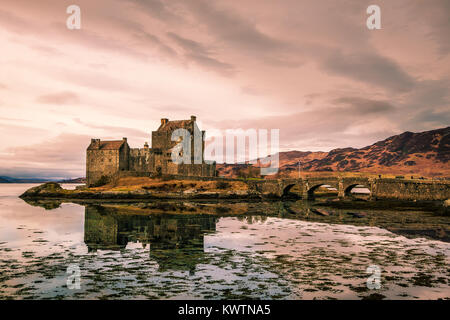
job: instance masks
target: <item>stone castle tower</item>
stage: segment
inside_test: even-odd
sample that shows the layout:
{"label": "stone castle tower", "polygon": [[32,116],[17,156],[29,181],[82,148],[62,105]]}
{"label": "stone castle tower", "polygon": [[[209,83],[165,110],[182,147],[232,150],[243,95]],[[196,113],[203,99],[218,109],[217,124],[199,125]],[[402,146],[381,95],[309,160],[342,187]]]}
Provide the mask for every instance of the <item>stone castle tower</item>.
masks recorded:
{"label": "stone castle tower", "polygon": [[[170,121],[166,118],[161,119],[161,124],[157,130],[152,132],[152,144],[151,149],[146,142],[143,148],[130,148],[127,142],[127,137],[120,140],[108,141],[97,139],[91,139],[91,143],[87,149],[86,168],[86,177],[88,186],[94,185],[103,177],[110,179],[116,176],[149,176],[163,174],[168,174],[186,176],[215,176],[216,172],[215,163],[206,163],[204,159],[204,145],[205,131],[200,132],[196,122],[196,117],[192,115],[190,120],[178,120]],[[178,129],[184,129],[190,134],[191,140],[191,159],[190,163],[175,164],[172,160],[172,152],[179,141],[172,141],[172,133]],[[195,134],[201,137],[201,141],[194,141]]]}

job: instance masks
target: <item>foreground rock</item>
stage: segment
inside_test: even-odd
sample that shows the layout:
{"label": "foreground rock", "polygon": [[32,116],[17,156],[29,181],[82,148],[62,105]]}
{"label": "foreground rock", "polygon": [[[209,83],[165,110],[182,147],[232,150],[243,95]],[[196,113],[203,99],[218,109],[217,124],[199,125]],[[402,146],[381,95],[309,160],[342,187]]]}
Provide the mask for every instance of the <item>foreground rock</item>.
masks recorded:
{"label": "foreground rock", "polygon": [[48,198],[55,197],[65,195],[67,190],[63,189],[60,185],[60,184],[54,182],[50,182],[31,188],[26,191],[20,197],[22,198],[39,197]]}

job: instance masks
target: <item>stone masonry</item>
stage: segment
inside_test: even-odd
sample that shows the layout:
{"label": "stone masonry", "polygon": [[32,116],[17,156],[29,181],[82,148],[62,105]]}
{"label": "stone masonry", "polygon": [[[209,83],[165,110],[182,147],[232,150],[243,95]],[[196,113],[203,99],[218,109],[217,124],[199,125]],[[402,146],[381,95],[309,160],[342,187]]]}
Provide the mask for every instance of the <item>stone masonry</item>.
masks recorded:
{"label": "stone masonry", "polygon": [[[164,174],[204,177],[211,177],[216,176],[216,167],[215,163],[207,163],[204,159],[204,145],[205,131],[200,131],[201,141],[194,141],[194,132],[200,132],[196,122],[196,117],[192,115],[190,120],[180,120],[170,121],[165,118],[161,119],[161,125],[157,130],[152,132],[152,144],[151,149],[146,142],[143,148],[130,148],[127,142],[127,137],[121,140],[109,141],[97,139],[91,139],[91,143],[87,149],[86,170],[87,186],[93,186],[101,179],[111,180],[114,176],[125,176],[128,174],[131,176],[144,176]],[[177,129],[185,129],[191,134],[191,159],[190,163],[177,164],[172,161],[171,157],[173,149],[180,141],[172,141],[172,132]]]}

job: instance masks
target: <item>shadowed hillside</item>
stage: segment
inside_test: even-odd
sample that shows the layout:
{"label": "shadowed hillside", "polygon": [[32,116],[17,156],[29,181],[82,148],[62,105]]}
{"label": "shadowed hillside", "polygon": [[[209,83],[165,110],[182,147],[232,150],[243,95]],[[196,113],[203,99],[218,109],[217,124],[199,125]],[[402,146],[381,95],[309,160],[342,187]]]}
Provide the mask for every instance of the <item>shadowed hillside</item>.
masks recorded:
{"label": "shadowed hillside", "polygon": [[[300,162],[301,172],[361,172],[377,174],[399,174],[418,175],[432,177],[450,177],[450,127],[440,129],[418,133],[408,132],[393,136],[360,149],[350,148],[335,149],[328,152],[307,152],[295,151],[281,152],[279,156],[280,160],[280,176],[298,176]],[[241,165],[219,165],[217,167],[220,176],[235,176],[239,174]]]}

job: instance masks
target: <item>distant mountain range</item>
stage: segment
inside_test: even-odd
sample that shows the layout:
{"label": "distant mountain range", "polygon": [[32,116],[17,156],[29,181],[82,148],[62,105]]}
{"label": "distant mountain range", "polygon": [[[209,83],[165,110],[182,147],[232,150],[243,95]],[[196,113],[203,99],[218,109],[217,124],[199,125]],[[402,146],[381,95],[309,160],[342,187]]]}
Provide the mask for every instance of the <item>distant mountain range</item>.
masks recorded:
{"label": "distant mountain range", "polygon": [[16,178],[4,176],[0,176],[0,183],[41,183],[51,181],[47,179],[31,178]]}
{"label": "distant mountain range", "polygon": [[[298,176],[300,162],[300,170],[310,172],[363,172],[381,174],[411,174],[432,177],[450,177],[450,127],[440,129],[418,133],[408,132],[393,136],[363,148],[345,148],[335,149],[328,152],[314,152],[288,151],[279,153],[280,168],[279,173],[284,176]],[[219,175],[226,176],[236,176],[243,165],[218,164]]]}
{"label": "distant mountain range", "polygon": [[59,183],[68,183],[85,184],[86,182],[86,178],[76,178],[72,179],[69,179],[57,181]]}
{"label": "distant mountain range", "polygon": [[47,179],[35,178],[17,178],[5,176],[0,176],[0,183],[43,183],[53,181],[61,183],[84,183],[86,182],[85,178],[81,178],[62,180]]}

